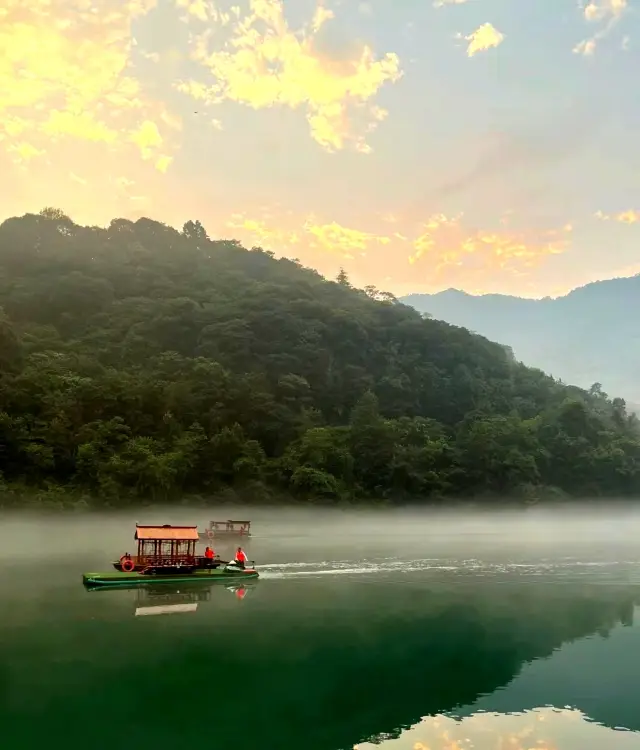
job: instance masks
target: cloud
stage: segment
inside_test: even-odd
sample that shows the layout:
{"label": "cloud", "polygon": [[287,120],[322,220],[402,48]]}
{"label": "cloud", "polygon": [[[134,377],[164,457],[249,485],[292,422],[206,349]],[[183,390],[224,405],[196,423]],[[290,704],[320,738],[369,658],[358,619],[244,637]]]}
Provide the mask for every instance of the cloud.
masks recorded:
{"label": "cloud", "polygon": [[343,226],[334,221],[329,223],[318,223],[315,217],[309,217],[295,228],[281,228],[287,221],[268,212],[264,219],[251,219],[240,213],[234,214],[227,223],[227,227],[241,230],[242,238],[246,238],[252,243],[256,242],[265,249],[288,255],[299,250],[304,253],[312,255],[319,252],[323,255],[337,256],[348,259],[365,255],[368,248],[373,244],[386,245],[391,241],[389,237]]}
{"label": "cloud", "polygon": [[569,224],[558,229],[526,230],[511,228],[505,217],[492,228],[478,227],[465,223],[463,215],[451,216],[435,213],[419,226],[395,216],[392,232],[388,221],[380,220],[380,228],[345,226],[335,221],[324,222],[315,217],[297,218],[291,212],[285,215],[263,210],[260,219],[249,219],[243,214],[236,214],[226,225],[236,231],[235,237],[247,245],[257,244],[279,256],[294,257],[330,276],[334,276],[340,266],[345,266],[355,282],[368,283],[400,293],[427,287],[434,289],[455,285],[471,288],[513,291],[512,286],[523,286],[533,271],[551,257],[569,250],[572,228]]}
{"label": "cloud", "polygon": [[178,8],[184,8],[188,14],[201,21],[206,22],[213,18],[215,8],[211,4],[205,0],[176,0],[176,4]]}
{"label": "cloud", "polygon": [[92,144],[111,153],[135,154],[164,171],[170,162],[171,136],[180,124],[168,115],[163,105],[146,96],[139,83],[128,71],[133,42],[130,25],[154,8],[156,0],[131,0],[114,5],[110,0],[33,0],[29,3],[18,0],[4,0],[0,15],[0,154],[3,150],[14,163],[27,163],[50,158],[52,154],[74,143]]}
{"label": "cloud", "polygon": [[595,217],[604,221],[608,221],[610,220],[626,224],[634,224],[640,221],[640,211],[630,209],[613,215],[605,214],[601,211],[596,212]]}
{"label": "cloud", "polygon": [[[213,33],[208,30],[195,38],[193,59],[208,71],[209,80],[205,83],[191,79],[181,82],[177,88],[197,99],[213,105],[229,100],[257,109],[279,106],[305,110],[312,138],[328,151],[340,150],[349,145],[364,153],[371,151],[364,137],[388,114],[385,110],[370,103],[384,84],[397,81],[402,75],[398,56],[390,52],[378,59],[368,45],[353,46],[339,51],[328,49],[326,27],[333,18],[333,12],[319,3],[309,24],[299,31],[291,30],[285,17],[281,0],[250,0],[250,13],[243,18],[236,8],[234,20],[226,16],[223,24],[231,34],[222,50],[209,51]],[[355,119],[365,120],[356,128]]]}
{"label": "cloud", "polygon": [[234,213],[226,223],[226,227],[240,231],[239,239],[251,245],[257,244],[264,249],[273,251],[285,249],[289,250],[300,242],[300,235],[296,231],[282,228],[277,228],[269,224],[268,220],[247,218],[243,213]]}
{"label": "cloud", "polygon": [[433,2],[434,7],[438,8],[443,7],[449,5],[457,5],[464,4],[470,0],[435,0],[434,4]]}
{"label": "cloud", "polygon": [[592,39],[587,39],[580,42],[573,48],[573,52],[585,56],[591,56],[595,53],[597,42],[596,38],[590,38]]}
{"label": "cloud", "polygon": [[620,17],[628,6],[628,0],[591,0],[584,8],[584,16],[587,21],[600,21]]}
{"label": "cloud", "polygon": [[421,234],[413,241],[413,252],[408,259],[412,266],[419,261],[428,262],[430,269],[436,275],[449,268],[464,267],[469,269],[520,270],[536,266],[548,256],[563,253],[568,249],[572,227],[567,225],[561,229],[549,230],[539,235],[503,228],[499,231],[469,228],[462,223],[462,214],[451,218],[441,213],[432,216],[424,223]]}
{"label": "cloud", "polygon": [[364,257],[368,248],[373,244],[387,245],[392,241],[389,237],[342,226],[334,221],[328,224],[315,224],[308,221],[304,227],[305,231],[310,237],[309,248],[337,254],[349,258],[354,256],[354,252]]}
{"label": "cloud", "polygon": [[505,36],[500,32],[490,23],[484,23],[468,36],[463,38],[469,42],[467,49],[467,56],[472,57],[479,52],[489,50],[487,49],[498,47],[503,41]]}
{"label": "cloud", "polygon": [[628,8],[628,0],[590,0],[583,8],[583,16],[586,22],[591,24],[598,23],[602,24],[600,30],[590,37],[581,41],[573,47],[573,52],[585,56],[591,56],[595,53],[598,43],[610,34],[613,29],[618,23]]}

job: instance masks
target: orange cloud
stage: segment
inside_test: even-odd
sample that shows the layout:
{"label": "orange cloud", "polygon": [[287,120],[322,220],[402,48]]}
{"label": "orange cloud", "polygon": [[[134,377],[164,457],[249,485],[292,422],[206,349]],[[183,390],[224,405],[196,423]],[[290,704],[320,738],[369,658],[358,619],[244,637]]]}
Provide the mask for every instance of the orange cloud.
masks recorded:
{"label": "orange cloud", "polygon": [[300,242],[300,235],[296,231],[269,226],[267,220],[246,218],[242,213],[235,213],[226,223],[226,227],[240,231],[238,239],[245,241],[251,245],[257,244],[267,250],[289,250]]}
{"label": "orange cloud", "polygon": [[363,257],[371,244],[388,245],[391,241],[390,237],[345,227],[335,222],[327,224],[315,224],[307,221],[304,226],[304,230],[310,237],[309,245],[311,249],[324,251],[340,255],[346,258],[353,258],[355,253]]}
{"label": "orange cloud", "polygon": [[305,219],[264,212],[260,219],[250,219],[238,213],[226,226],[238,230],[237,238],[248,245],[257,244],[281,256],[294,257],[328,275],[333,275],[342,264],[354,275],[354,282],[371,283],[398,293],[425,288],[425,283],[433,290],[447,286],[463,284],[469,290],[480,292],[516,281],[521,287],[526,276],[551,256],[565,252],[569,247],[572,228],[569,224],[559,229],[540,231],[511,229],[503,219],[496,229],[483,229],[465,225],[462,214],[452,217],[435,213],[416,232],[412,224],[393,215],[393,231],[389,231],[390,217],[380,218],[380,226],[387,225],[387,231],[376,231],[370,228],[344,226],[335,221],[323,222],[314,217]]}
{"label": "orange cloud", "polygon": [[33,0],[29,4],[19,0],[4,0],[0,15],[0,148],[15,163],[24,163],[48,157],[51,152],[74,142],[97,145],[106,151],[139,156],[165,172],[170,162],[170,133],[180,124],[168,115],[162,106],[146,97],[139,84],[127,71],[132,47],[131,23],[154,8],[156,0],[131,0],[114,5],[110,0]]}
{"label": "orange cloud", "polygon": [[[378,60],[368,45],[343,52],[338,59],[322,49],[322,31],[335,14],[319,3],[309,24],[298,32],[289,28],[281,0],[250,0],[250,13],[242,18],[237,6],[220,18],[219,28],[229,27],[230,36],[224,49],[211,52],[209,48],[213,33],[211,29],[196,37],[193,58],[209,73],[209,82],[186,80],[178,85],[179,90],[210,104],[232,101],[257,109],[279,106],[305,110],[312,138],[328,151],[340,150],[350,144],[363,154],[371,151],[365,136],[388,115],[385,110],[370,103],[383,85],[397,81],[402,75],[398,56],[390,52]],[[357,128],[352,115],[355,111],[366,121]]]}
{"label": "orange cloud", "polygon": [[291,223],[283,219],[279,220],[267,213],[267,219],[250,219],[241,214],[234,214],[227,223],[227,227],[240,230],[242,238],[251,243],[257,243],[265,249],[272,250],[280,255],[290,255],[294,251],[318,252],[322,255],[329,255],[352,260],[356,255],[364,256],[371,245],[388,245],[392,239],[386,236],[342,226],[336,222],[320,224],[313,216],[297,223],[297,227],[281,228],[280,224]]}
{"label": "orange cloud", "polygon": [[487,49],[498,47],[504,40],[505,36],[500,32],[490,23],[484,23],[469,35],[463,38],[470,43],[467,45],[467,53],[468,57],[472,57],[479,52],[489,50]]}
{"label": "orange cloud", "polygon": [[537,237],[529,236],[521,231],[502,230],[497,232],[480,229],[471,230],[461,223],[462,214],[455,217],[448,217],[442,214],[437,214],[429,218],[423,227],[423,231],[413,242],[413,252],[409,257],[409,263],[413,265],[421,259],[430,261],[430,265],[436,274],[447,268],[463,266],[469,264],[486,268],[499,269],[511,268],[524,269],[538,265],[545,257],[565,252],[569,245],[569,236],[572,230],[571,225],[567,225],[560,230],[550,230]]}
{"label": "orange cloud", "polygon": [[633,224],[640,221],[640,211],[630,209],[613,215],[605,214],[601,211],[596,212],[595,216],[599,219],[606,221],[611,220],[627,224]]}

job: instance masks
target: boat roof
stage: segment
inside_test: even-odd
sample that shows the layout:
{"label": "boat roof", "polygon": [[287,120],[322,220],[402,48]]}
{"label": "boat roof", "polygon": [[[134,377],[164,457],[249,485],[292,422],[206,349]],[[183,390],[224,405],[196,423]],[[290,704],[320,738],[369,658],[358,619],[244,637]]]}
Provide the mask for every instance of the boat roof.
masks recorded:
{"label": "boat roof", "polygon": [[169,525],[157,526],[148,526],[136,524],[135,540],[157,540],[162,541],[166,540],[183,541],[199,541],[199,536],[197,526],[173,526]]}

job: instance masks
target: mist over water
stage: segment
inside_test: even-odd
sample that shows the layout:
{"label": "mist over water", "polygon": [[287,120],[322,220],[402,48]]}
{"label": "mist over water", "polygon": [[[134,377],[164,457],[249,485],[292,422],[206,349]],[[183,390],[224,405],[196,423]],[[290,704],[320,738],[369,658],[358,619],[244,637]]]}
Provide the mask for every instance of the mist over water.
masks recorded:
{"label": "mist over water", "polygon": [[[564,558],[583,557],[586,564],[635,562],[640,559],[640,510],[610,503],[606,507],[576,506],[565,509],[537,508],[522,510],[407,510],[252,508],[183,509],[173,506],[142,509],[126,512],[64,514],[56,513],[0,513],[0,561],[33,560],[34,549],[50,560],[82,560],[81,570],[91,563],[103,564],[134,548],[135,523],[197,525],[202,531],[212,519],[251,518],[253,535],[243,542],[262,570],[310,567],[330,573],[332,564],[356,563],[375,562],[401,565],[442,560],[501,562],[518,566],[528,560],[540,562],[547,556],[557,565]],[[225,553],[235,550],[235,542],[222,539],[215,546]]]}
{"label": "mist over water", "polygon": [[[640,714],[636,697],[640,684],[640,629],[635,624],[636,605],[640,604],[640,512],[628,507],[587,505],[580,507],[493,511],[350,510],[254,508],[191,509],[171,507],[99,514],[4,513],[0,518],[0,718],[10,747],[29,749],[65,739],[70,747],[110,748],[124,744],[202,743],[202,723],[211,725],[216,748],[342,750],[376,740],[387,750],[406,750],[420,746],[449,750],[458,732],[469,737],[465,747],[494,750],[500,740],[512,748],[553,747],[580,750],[591,747],[640,747]],[[134,548],[135,523],[208,526],[209,520],[251,519],[252,537],[241,542],[262,576],[239,597],[236,586],[153,586],[130,590],[87,592],[80,583],[83,571],[109,570],[111,561]],[[214,545],[224,559],[238,544],[234,538]],[[118,722],[96,723],[97,715],[118,715]]]}

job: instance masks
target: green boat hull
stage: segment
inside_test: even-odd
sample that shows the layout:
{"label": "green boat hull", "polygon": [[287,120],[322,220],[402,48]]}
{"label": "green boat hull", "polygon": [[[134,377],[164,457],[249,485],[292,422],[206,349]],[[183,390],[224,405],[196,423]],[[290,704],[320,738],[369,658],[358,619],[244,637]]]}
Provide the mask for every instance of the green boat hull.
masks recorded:
{"label": "green boat hull", "polygon": [[240,582],[245,580],[258,578],[259,574],[256,570],[226,570],[217,568],[217,569],[196,570],[192,573],[179,573],[147,575],[137,572],[123,572],[87,573],[83,574],[83,582],[85,586],[96,587],[130,586],[136,584],[177,583],[211,583],[219,581],[227,581]]}

